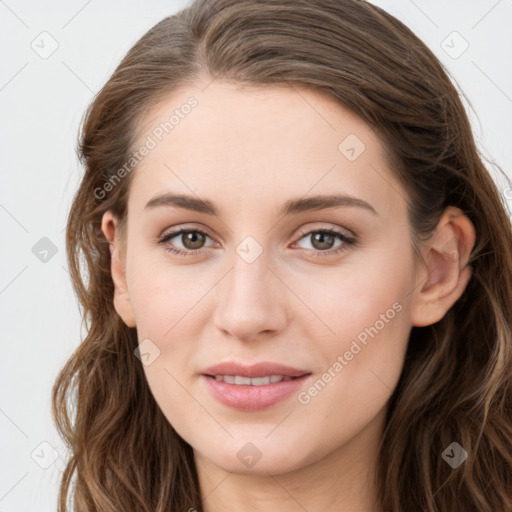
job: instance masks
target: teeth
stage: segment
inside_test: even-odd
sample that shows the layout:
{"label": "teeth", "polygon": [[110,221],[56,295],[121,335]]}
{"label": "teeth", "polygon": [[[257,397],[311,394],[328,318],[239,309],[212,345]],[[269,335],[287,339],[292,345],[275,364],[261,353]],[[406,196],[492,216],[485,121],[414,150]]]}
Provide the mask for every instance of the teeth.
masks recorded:
{"label": "teeth", "polygon": [[251,378],[239,376],[235,376],[234,381],[235,384],[238,385],[250,385],[251,383]]}
{"label": "teeth", "polygon": [[231,384],[240,385],[247,385],[258,386],[285,381],[292,380],[292,377],[277,375],[266,376],[264,377],[252,378],[241,376],[220,375],[216,375],[214,380],[221,381]]}

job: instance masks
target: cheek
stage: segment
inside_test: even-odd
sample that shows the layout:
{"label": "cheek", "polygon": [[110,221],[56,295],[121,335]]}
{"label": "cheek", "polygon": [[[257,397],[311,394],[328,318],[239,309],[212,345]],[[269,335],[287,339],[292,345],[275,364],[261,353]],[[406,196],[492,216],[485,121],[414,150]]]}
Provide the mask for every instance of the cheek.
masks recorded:
{"label": "cheek", "polygon": [[[196,283],[192,266],[173,267],[161,263],[144,264],[142,256],[139,261],[134,258],[130,286],[130,295],[135,313],[139,343],[146,343],[154,357],[150,364],[144,366],[144,370],[149,387],[162,412],[172,426],[187,436],[194,432],[194,425],[204,425],[204,411],[191,399],[191,395],[187,390],[191,384],[195,358],[199,350],[200,332],[204,323],[206,302],[200,300],[212,286],[204,281]],[[199,426],[197,436],[202,432]]]}
{"label": "cheek", "polygon": [[[151,363],[144,366],[147,379],[154,396],[161,405],[164,412],[178,406],[185,405],[190,398],[183,391],[189,384],[185,376],[191,365],[198,350],[199,334],[202,325],[197,315],[201,315],[205,303],[199,299],[208,291],[208,282],[194,282],[192,266],[171,266],[160,258],[133,250],[127,269],[130,299],[136,320],[138,341],[143,351],[143,343],[151,355]],[[165,407],[169,397],[172,397],[173,407]]]}
{"label": "cheek", "polygon": [[337,267],[317,269],[313,275],[306,278],[295,276],[295,292],[304,298],[311,312],[307,318],[313,319],[310,324],[313,328],[310,332],[311,339],[322,337],[322,345],[332,355],[333,351],[348,349],[351,341],[358,336],[364,342],[366,329],[375,326],[381,338],[393,338],[392,332],[400,323],[410,324],[406,311],[413,281],[413,271],[412,262],[408,254],[387,250],[374,249],[359,253]]}
{"label": "cheek", "polygon": [[179,265],[166,260],[164,250],[146,251],[134,249],[127,267],[127,276],[131,303],[136,317],[139,336],[154,337],[164,342],[166,338],[170,338],[174,329],[182,328],[190,322],[190,317],[194,317],[194,310],[201,298],[213,284],[203,280],[198,280],[197,273],[193,265]]}
{"label": "cheek", "polygon": [[[412,278],[412,262],[406,253],[399,256],[388,251],[382,251],[360,259],[356,265],[334,272],[322,282],[321,293],[305,289],[301,292],[308,296],[313,307],[317,308],[323,321],[331,330],[324,337],[317,336],[316,350],[320,351],[325,365],[319,372],[319,376],[298,400],[313,415],[318,414],[323,420],[332,422],[342,429],[354,429],[355,422],[363,426],[384,406],[395,388],[401,373],[411,327],[410,318],[410,297]],[[308,337],[315,340],[314,330],[310,330]]]}

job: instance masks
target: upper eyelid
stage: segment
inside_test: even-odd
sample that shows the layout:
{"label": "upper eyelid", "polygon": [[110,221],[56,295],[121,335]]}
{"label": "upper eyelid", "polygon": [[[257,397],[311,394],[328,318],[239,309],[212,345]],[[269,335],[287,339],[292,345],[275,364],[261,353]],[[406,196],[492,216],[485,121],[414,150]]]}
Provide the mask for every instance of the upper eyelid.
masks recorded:
{"label": "upper eyelid", "polygon": [[323,226],[306,228],[299,230],[299,236],[301,237],[310,233],[315,232],[323,231],[339,233],[344,235],[350,238],[356,238],[356,234],[346,228],[339,227],[331,225],[325,225]]}
{"label": "upper eyelid", "polygon": [[167,238],[172,238],[181,234],[184,232],[189,231],[195,232],[194,231],[202,233],[209,237],[210,239],[215,240],[215,238],[205,229],[201,227],[189,226],[180,226],[170,229],[169,231],[165,230],[158,238],[160,240]]}

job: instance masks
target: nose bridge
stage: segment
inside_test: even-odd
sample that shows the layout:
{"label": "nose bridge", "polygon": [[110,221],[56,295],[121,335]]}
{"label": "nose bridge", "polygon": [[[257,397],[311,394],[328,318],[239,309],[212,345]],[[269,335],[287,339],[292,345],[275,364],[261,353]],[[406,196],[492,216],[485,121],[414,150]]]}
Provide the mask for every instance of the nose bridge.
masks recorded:
{"label": "nose bridge", "polygon": [[285,319],[285,313],[282,301],[283,296],[279,291],[278,281],[268,267],[271,263],[268,252],[254,239],[247,237],[236,248],[229,261],[230,270],[218,287],[214,322],[218,328],[240,338],[246,338],[256,335],[262,331],[277,330],[281,328]]}
{"label": "nose bridge", "polygon": [[274,277],[268,268],[270,263],[268,252],[259,249],[251,242],[242,242],[236,249],[231,260],[231,270],[226,280],[224,294],[226,299],[231,300],[242,306],[245,302],[256,303],[263,305],[276,299],[275,294],[270,294],[271,282]]}

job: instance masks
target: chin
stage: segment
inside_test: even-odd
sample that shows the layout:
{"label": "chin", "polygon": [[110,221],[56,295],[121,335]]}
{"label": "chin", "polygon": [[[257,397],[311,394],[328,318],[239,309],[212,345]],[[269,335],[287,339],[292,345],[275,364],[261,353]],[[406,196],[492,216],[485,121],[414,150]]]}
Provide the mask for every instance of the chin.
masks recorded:
{"label": "chin", "polygon": [[204,451],[199,448],[195,450],[212,463],[226,471],[241,475],[264,476],[288,473],[306,466],[322,458],[325,454],[316,447],[312,446],[305,451],[304,436],[294,442],[290,439],[288,443],[266,439],[262,436],[261,440],[255,437],[253,442],[247,441],[245,435],[243,440],[229,438],[224,445],[216,443],[214,451],[209,447]]}

